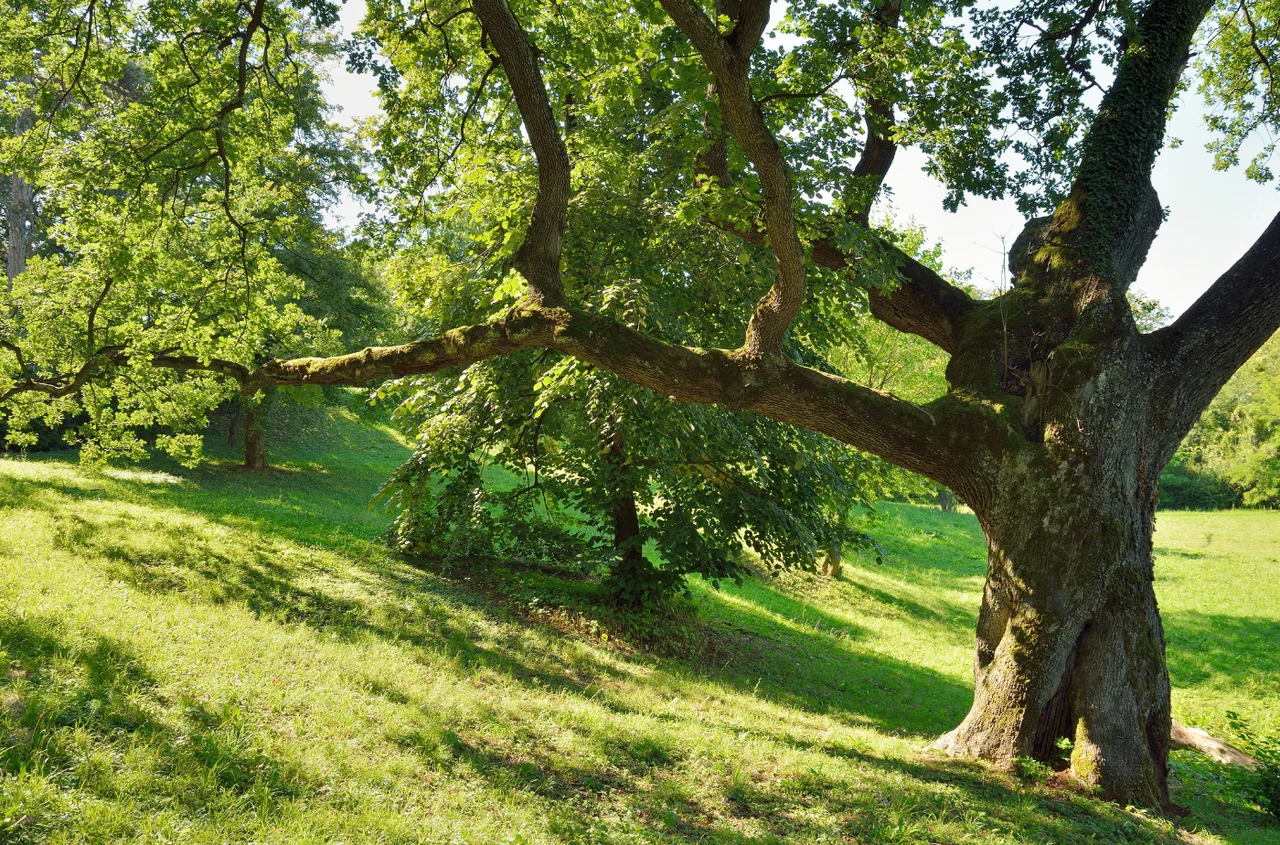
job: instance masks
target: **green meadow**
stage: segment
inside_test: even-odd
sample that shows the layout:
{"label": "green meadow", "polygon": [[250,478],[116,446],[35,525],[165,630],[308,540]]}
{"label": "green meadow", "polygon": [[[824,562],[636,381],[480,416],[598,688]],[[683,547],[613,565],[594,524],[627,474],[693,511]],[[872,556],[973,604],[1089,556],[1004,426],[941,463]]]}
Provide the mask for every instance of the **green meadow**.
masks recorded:
{"label": "green meadow", "polygon": [[[887,504],[869,527],[888,555],[848,560],[839,582],[804,573],[719,585],[696,582],[673,613],[645,621],[607,609],[593,583],[512,565],[418,565],[393,555],[378,540],[390,516],[370,499],[408,450],[393,433],[338,410],[272,453],[278,467],[261,474],[238,470],[231,454],[190,471],[158,458],[146,466],[90,473],[66,455],[0,459],[0,843],[863,843],[1223,843],[1257,845],[1280,842],[1280,824],[1243,797],[1230,772],[1185,751],[1173,754],[1174,801],[1192,811],[1179,822],[1103,803],[1060,786],[1053,773],[1030,765],[1014,773],[932,755],[925,746],[963,718],[972,697],[973,633],[985,566],[985,544],[971,515]],[[1230,737],[1227,711],[1238,712],[1261,734],[1280,734],[1280,512],[1161,513],[1157,526],[1157,589],[1164,613],[1176,719]]]}

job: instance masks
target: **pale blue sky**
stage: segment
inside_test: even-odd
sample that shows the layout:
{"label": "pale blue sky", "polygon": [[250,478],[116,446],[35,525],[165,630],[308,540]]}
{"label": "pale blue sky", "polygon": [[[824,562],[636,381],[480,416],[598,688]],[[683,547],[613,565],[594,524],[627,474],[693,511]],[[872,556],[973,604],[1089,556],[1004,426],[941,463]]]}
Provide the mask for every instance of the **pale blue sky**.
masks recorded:
{"label": "pale blue sky", "polygon": [[[1280,191],[1248,181],[1240,167],[1227,172],[1215,172],[1205,144],[1209,139],[1202,104],[1197,94],[1188,92],[1170,126],[1168,136],[1184,141],[1179,149],[1166,148],[1159,157],[1153,179],[1161,201],[1170,210],[1135,286],[1160,301],[1178,315],[1247,249],[1280,209]],[[942,241],[948,266],[973,270],[975,283],[988,288],[1000,282],[1002,237],[1010,244],[1024,224],[1012,200],[994,201],[973,198],[954,215],[941,208],[945,188],[922,171],[923,156],[913,149],[901,150],[888,179],[897,218],[915,218],[935,240]],[[370,116],[377,111],[372,77],[352,75],[343,68],[334,66],[326,91],[331,101],[342,109],[342,120],[351,121]],[[342,8],[343,28],[350,33],[364,13],[364,0],[349,0]],[[335,209],[334,219],[343,224],[354,223],[360,208],[349,202]]]}

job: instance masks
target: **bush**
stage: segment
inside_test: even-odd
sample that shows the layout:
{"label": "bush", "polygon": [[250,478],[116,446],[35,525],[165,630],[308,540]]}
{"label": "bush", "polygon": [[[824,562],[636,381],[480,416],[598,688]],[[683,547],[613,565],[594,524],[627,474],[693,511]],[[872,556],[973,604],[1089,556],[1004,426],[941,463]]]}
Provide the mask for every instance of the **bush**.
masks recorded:
{"label": "bush", "polygon": [[1175,510],[1213,510],[1226,509],[1243,506],[1242,496],[1223,479],[1215,475],[1194,469],[1189,465],[1185,455],[1179,451],[1174,457],[1161,475],[1158,483],[1160,508]]}
{"label": "bush", "polygon": [[1280,736],[1261,736],[1253,732],[1248,722],[1234,712],[1228,711],[1229,722],[1243,750],[1258,760],[1258,766],[1245,780],[1245,788],[1249,797],[1270,814],[1280,820]]}

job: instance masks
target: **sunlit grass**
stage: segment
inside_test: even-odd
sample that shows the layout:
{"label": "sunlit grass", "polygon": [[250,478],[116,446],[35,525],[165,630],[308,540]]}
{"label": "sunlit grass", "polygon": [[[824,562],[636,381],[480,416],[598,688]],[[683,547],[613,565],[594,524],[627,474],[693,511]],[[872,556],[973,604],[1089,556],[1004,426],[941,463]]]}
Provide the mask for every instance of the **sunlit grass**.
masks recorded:
{"label": "sunlit grass", "polygon": [[[889,505],[875,533],[890,554],[883,564],[856,558],[838,583],[803,574],[715,590],[695,582],[691,608],[662,625],[680,647],[623,641],[590,585],[517,570],[417,568],[387,553],[377,539],[389,516],[368,501],[407,450],[391,436],[338,411],[330,423],[274,452],[279,469],[259,475],[236,470],[230,461],[190,471],[165,463],[91,475],[63,456],[0,463],[0,842],[551,843],[1032,843],[1277,842],[1280,828],[1243,802],[1212,792],[1212,770],[1193,766],[1175,799],[1196,809],[1189,829],[923,752],[926,742],[961,719],[971,698],[972,637],[984,565],[982,539],[971,516]],[[1160,597],[1167,614],[1177,716],[1219,730],[1230,708],[1277,729],[1280,514],[1166,514],[1160,520]]]}

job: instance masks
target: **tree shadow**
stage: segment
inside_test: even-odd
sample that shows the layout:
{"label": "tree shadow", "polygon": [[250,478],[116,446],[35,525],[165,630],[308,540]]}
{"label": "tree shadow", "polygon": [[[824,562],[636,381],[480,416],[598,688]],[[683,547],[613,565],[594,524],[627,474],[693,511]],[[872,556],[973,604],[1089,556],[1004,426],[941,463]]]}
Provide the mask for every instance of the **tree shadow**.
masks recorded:
{"label": "tree shadow", "polygon": [[1261,617],[1203,613],[1187,610],[1163,613],[1169,670],[1174,687],[1188,687],[1207,682],[1254,685],[1274,688],[1276,696],[1280,698],[1280,620]]}
{"label": "tree shadow", "polygon": [[[1021,782],[978,764],[935,758],[918,763],[875,754],[840,744],[803,744],[800,749],[825,757],[805,768],[773,768],[755,759],[740,766],[708,770],[696,750],[683,747],[677,734],[658,727],[641,728],[626,737],[584,734],[583,739],[597,748],[597,756],[561,755],[547,745],[502,743],[462,731],[442,730],[406,738],[401,745],[455,776],[480,778],[500,793],[527,795],[566,807],[603,806],[640,820],[664,842],[736,845],[827,841],[928,843],[954,845],[973,842],[974,825],[1002,840],[1041,845],[1084,845],[1103,841],[1116,845],[1169,845],[1178,840],[1173,824],[1136,816],[1117,806],[1069,791]],[[571,841],[637,842],[634,832],[593,827],[588,819],[567,813],[553,823],[551,832]],[[840,760],[858,765],[856,782],[838,773]],[[690,771],[700,773],[699,790],[689,788]]]}
{"label": "tree shadow", "polygon": [[[896,503],[882,503],[878,508],[878,513],[866,527],[867,532],[878,539],[884,538],[883,547],[890,561],[933,571],[946,580],[963,580],[986,575],[986,540],[975,516],[971,513],[945,513],[933,507]],[[890,536],[876,534],[877,523],[892,523],[899,529]],[[911,514],[910,524],[903,518],[906,511]]]}
{"label": "tree shadow", "polygon": [[[493,670],[527,687],[548,689],[628,715],[626,732],[583,717],[569,728],[585,756],[568,754],[511,711],[491,715],[512,724],[513,741],[496,741],[461,722],[406,731],[395,743],[447,773],[478,777],[500,794],[607,809],[614,801],[672,842],[807,842],[846,836],[855,841],[963,842],[948,826],[966,813],[980,814],[1009,839],[1042,845],[1083,842],[1155,843],[1169,841],[1156,827],[1097,802],[1029,791],[985,768],[946,761],[906,762],[845,745],[804,742],[776,717],[781,707],[914,738],[933,736],[957,724],[972,701],[970,686],[942,673],[866,649],[867,629],[764,584],[753,585],[752,598],[739,593],[709,594],[715,617],[698,633],[712,639],[706,660],[661,659],[614,654],[574,666],[515,639],[486,643],[457,618],[459,604],[489,620],[512,622],[515,614],[486,600],[474,586],[416,569],[386,554],[367,553],[341,575],[379,596],[362,601],[326,582],[330,566],[322,560],[280,559],[269,546],[217,547],[180,525],[147,527],[155,542],[143,548],[126,533],[98,531],[93,518],[72,514],[54,495],[81,501],[100,497],[122,483],[133,499],[308,546],[317,540],[302,524],[275,525],[276,514],[296,514],[297,502],[282,506],[264,489],[241,502],[245,515],[229,519],[218,509],[244,494],[245,486],[209,495],[113,479],[102,487],[59,484],[0,488],[0,496],[59,515],[57,542],[76,555],[99,559],[106,575],[142,591],[245,606],[260,618],[314,629],[347,642],[375,639],[448,656],[463,673]],[[31,722],[83,728],[104,744],[134,736],[208,781],[208,796],[267,795],[269,808],[297,798],[318,801],[303,777],[286,763],[261,753],[242,729],[237,713],[193,703],[178,726],[154,715],[154,680],[133,654],[106,637],[89,647],[71,645],[54,623],[0,622],[0,641],[28,674],[15,689],[11,714],[47,714]],[[851,760],[875,770],[855,783],[815,770],[782,774],[750,768],[705,772],[706,762],[681,744],[679,718],[609,692],[601,682],[651,686],[655,695],[678,694],[688,678],[720,688],[728,706],[741,708],[742,736],[788,745],[830,761]],[[972,614],[937,609],[860,583],[848,586],[923,622],[971,629]],[[42,704],[40,667],[69,663],[82,668],[84,691]],[[565,839],[622,843],[626,832],[593,828],[569,816],[551,831]],[[356,672],[352,678],[362,691],[398,705],[419,704],[395,683]],[[1212,672],[1236,671],[1236,655],[1225,646],[1219,653],[1201,657]],[[1171,622],[1170,630],[1219,633],[1210,619]],[[928,818],[927,838],[905,838],[914,818]],[[941,567],[958,578],[973,577],[971,562]],[[290,489],[303,495],[312,475],[300,472]],[[1257,637],[1240,627],[1233,635],[1256,646]],[[694,793],[687,784],[710,779],[711,788]],[[1274,658],[1250,671],[1275,672]],[[1274,622],[1259,637],[1278,641]],[[761,765],[743,754],[741,766]],[[643,663],[643,681],[630,670]],[[343,538],[332,549],[351,551]],[[718,728],[738,730],[723,717]]]}
{"label": "tree shadow", "polygon": [[0,775],[21,779],[35,775],[53,783],[57,794],[26,804],[27,813],[0,821],[0,841],[40,843],[52,839],[86,797],[110,801],[130,787],[118,779],[117,762],[124,753],[131,757],[131,785],[146,773],[148,787],[129,796],[139,813],[178,812],[188,818],[215,817],[224,810],[242,815],[247,809],[261,821],[271,817],[287,803],[308,795],[312,790],[299,767],[265,753],[246,726],[243,714],[232,704],[216,710],[204,702],[183,699],[180,720],[167,722],[155,679],[131,648],[107,636],[75,637],[57,620],[49,617],[0,618],[0,658],[6,664],[0,682]]}
{"label": "tree shadow", "polygon": [[755,584],[751,592],[765,597],[760,603],[740,594],[711,594],[720,607],[716,615],[716,653],[731,656],[721,665],[710,668],[706,676],[729,687],[797,710],[829,715],[894,733],[925,737],[935,736],[957,725],[971,705],[973,688],[939,672],[863,648],[857,642],[866,636],[865,630],[848,621],[831,616],[762,584]]}
{"label": "tree shadow", "polygon": [[977,622],[976,607],[968,607],[937,599],[938,607],[931,607],[903,596],[871,586],[851,575],[842,579],[841,583],[872,600],[877,604],[893,608],[916,620],[937,623],[947,627],[963,628],[969,631],[973,629]]}

